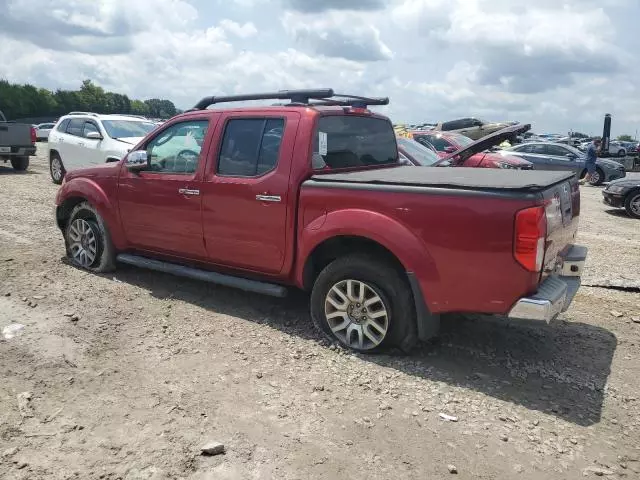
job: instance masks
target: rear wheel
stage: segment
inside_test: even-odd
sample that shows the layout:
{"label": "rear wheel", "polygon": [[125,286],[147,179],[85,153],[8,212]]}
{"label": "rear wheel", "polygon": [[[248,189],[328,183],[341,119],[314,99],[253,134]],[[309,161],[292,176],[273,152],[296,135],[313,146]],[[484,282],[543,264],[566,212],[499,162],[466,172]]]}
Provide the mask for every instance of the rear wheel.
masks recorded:
{"label": "rear wheel", "polygon": [[640,219],[640,191],[636,190],[627,195],[625,202],[625,209],[628,215],[633,218]]}
{"label": "rear wheel", "polygon": [[60,157],[57,153],[53,153],[50,158],[50,173],[53,183],[57,184],[61,184],[64,178],[66,172],[63,165],[62,161]]}
{"label": "rear wheel", "polygon": [[24,156],[22,157],[12,157],[10,161],[13,168],[17,171],[26,171],[29,165],[29,158],[28,156]]}
{"label": "rear wheel", "polygon": [[110,238],[108,230],[102,218],[91,204],[84,202],[75,207],[71,214],[65,230],[65,240],[67,255],[74,265],[95,272],[106,272],[115,269],[115,250]]}
{"label": "rear wheel", "polygon": [[602,184],[604,182],[605,178],[604,172],[598,167],[594,173],[592,175],[589,181],[590,184],[594,186],[598,186]]}
{"label": "rear wheel", "polygon": [[405,351],[409,351],[417,341],[415,310],[410,286],[397,269],[372,257],[364,255],[351,255],[334,260],[319,275],[313,287],[311,299],[311,316],[315,327],[331,341],[337,341],[346,347],[361,352],[374,352],[386,347],[398,347]]}

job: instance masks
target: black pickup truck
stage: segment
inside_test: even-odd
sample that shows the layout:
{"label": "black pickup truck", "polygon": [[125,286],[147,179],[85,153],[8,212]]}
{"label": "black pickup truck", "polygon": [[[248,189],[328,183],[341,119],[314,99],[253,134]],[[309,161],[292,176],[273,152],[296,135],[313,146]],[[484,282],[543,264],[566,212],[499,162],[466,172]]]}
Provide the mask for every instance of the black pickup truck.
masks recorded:
{"label": "black pickup truck", "polygon": [[15,170],[22,171],[26,170],[29,165],[29,157],[35,155],[36,151],[36,131],[32,125],[12,122],[7,121],[2,111],[0,111],[0,159],[5,162],[10,161],[12,166]]}

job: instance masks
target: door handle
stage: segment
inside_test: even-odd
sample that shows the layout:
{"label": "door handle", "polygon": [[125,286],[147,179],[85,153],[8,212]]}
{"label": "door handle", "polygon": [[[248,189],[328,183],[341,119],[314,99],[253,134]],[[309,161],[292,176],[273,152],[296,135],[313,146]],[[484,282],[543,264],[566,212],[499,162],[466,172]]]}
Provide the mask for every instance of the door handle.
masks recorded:
{"label": "door handle", "polygon": [[86,145],[83,143],[78,143],[79,146],[83,147]]}
{"label": "door handle", "polygon": [[256,200],[263,202],[281,202],[281,196],[277,195],[256,195]]}
{"label": "door handle", "polygon": [[196,189],[194,189],[180,188],[179,190],[178,188],[178,193],[189,196],[196,196],[200,194],[200,191]]}

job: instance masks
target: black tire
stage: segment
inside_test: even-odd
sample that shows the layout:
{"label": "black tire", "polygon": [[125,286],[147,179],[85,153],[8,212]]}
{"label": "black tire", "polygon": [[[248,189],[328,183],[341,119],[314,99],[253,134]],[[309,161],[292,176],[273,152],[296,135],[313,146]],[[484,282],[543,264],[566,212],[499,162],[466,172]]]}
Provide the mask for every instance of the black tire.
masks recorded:
{"label": "black tire", "polygon": [[[87,202],[82,202],[75,207],[72,211],[66,226],[64,234],[65,244],[67,255],[71,263],[81,268],[94,272],[99,273],[111,271],[115,269],[115,261],[116,253],[107,227],[102,218],[93,206]],[[90,228],[95,238],[95,259],[88,264],[81,263],[72,253],[71,246],[73,242],[71,230],[77,220],[85,221]]]}
{"label": "black tire", "polygon": [[10,161],[13,168],[17,171],[26,171],[28,168],[29,164],[29,160],[30,160],[28,156],[24,156],[22,157],[12,157]]}
{"label": "black tire", "polygon": [[[408,353],[418,341],[414,301],[410,286],[404,274],[394,267],[371,256],[357,254],[338,258],[328,265],[318,276],[313,286],[311,298],[311,318],[316,329],[332,342],[337,341],[347,348],[364,353],[376,352],[388,347],[396,347]],[[332,287],[349,278],[364,283],[378,295],[388,314],[386,333],[377,345],[368,338],[366,340],[369,345],[363,344],[363,348],[349,343],[339,334],[332,332],[325,308],[326,299]]]}
{"label": "black tire", "polygon": [[626,151],[621,149],[621,150],[618,151],[617,156],[620,157],[625,157],[626,155]]}
{"label": "black tire", "polygon": [[625,201],[625,210],[627,214],[631,217],[636,219],[640,219],[640,212],[632,205],[636,202],[640,202],[640,190],[635,190],[626,195]]}
{"label": "black tire", "polygon": [[599,167],[598,168],[597,166],[596,171],[598,174],[597,180],[595,182],[590,180],[589,183],[594,186],[600,186],[605,180],[605,175],[603,170]]}
{"label": "black tire", "polygon": [[[53,183],[58,185],[62,183],[63,180],[66,173],[61,157],[56,153],[52,153],[50,157],[50,175]],[[60,170],[61,174],[58,178],[58,174],[54,174],[54,162],[59,162]]]}

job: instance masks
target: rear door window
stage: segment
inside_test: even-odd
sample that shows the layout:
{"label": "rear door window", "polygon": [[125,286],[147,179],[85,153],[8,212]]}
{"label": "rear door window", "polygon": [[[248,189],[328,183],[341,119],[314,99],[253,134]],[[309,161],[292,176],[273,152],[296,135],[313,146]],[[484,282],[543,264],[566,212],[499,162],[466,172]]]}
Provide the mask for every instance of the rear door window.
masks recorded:
{"label": "rear door window", "polygon": [[568,152],[567,150],[562,147],[555,145],[546,145],[546,151],[545,153],[552,156],[565,157]]}
{"label": "rear door window", "polygon": [[278,161],[285,123],[283,118],[248,118],[243,119],[232,119],[227,122],[218,162],[218,175],[238,177],[257,177],[275,169]]}
{"label": "rear door window", "polygon": [[65,132],[67,128],[70,121],[70,119],[63,119],[65,120],[61,121],[57,128],[57,130],[61,132]]}
{"label": "rear door window", "polygon": [[334,169],[397,164],[399,160],[395,133],[391,124],[388,120],[380,118],[348,115],[320,116],[313,143],[313,168],[319,169],[326,168]]}

